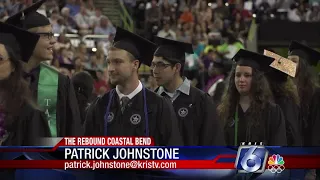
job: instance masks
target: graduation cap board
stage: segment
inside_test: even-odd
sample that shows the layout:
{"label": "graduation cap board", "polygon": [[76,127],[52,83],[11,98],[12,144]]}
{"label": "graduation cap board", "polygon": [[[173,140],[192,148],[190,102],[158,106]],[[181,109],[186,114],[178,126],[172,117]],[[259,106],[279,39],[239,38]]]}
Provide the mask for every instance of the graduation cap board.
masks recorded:
{"label": "graduation cap board", "polygon": [[192,44],[176,41],[159,37],[156,36],[155,39],[155,43],[156,43],[158,47],[153,56],[162,57],[167,60],[175,62],[183,63],[184,65],[185,59],[185,55],[186,53],[191,54],[193,54],[193,48]]}
{"label": "graduation cap board", "polygon": [[6,23],[25,29],[30,29],[32,28],[46,26],[51,24],[48,18],[41,14],[36,11],[43,5],[43,3],[47,0],[41,0],[32,5],[10,17],[6,20]]}
{"label": "graduation cap board", "polygon": [[21,60],[25,62],[28,62],[33,53],[35,47],[40,37],[39,35],[32,33],[5,23],[1,22],[0,23],[0,43],[5,45],[7,47],[11,48],[16,54],[20,55]]}
{"label": "graduation cap board", "polygon": [[270,51],[266,50],[264,50],[264,55],[270,57],[274,59],[274,60],[270,65],[271,67],[280,71],[292,77],[295,77],[296,73],[296,70],[297,64],[288,59],[281,56]]}
{"label": "graduation cap board", "polygon": [[316,66],[318,63],[320,59],[320,52],[317,51],[313,49],[312,48],[302,44],[296,41],[292,41],[289,47],[289,55],[296,55],[308,61],[308,63],[312,66]]}
{"label": "graduation cap board", "polygon": [[140,63],[146,64],[146,65],[150,66],[153,58],[153,54],[156,49],[156,45],[150,41],[139,36],[124,29],[117,27],[116,32],[114,39],[113,47],[124,50],[130,53],[134,56],[134,58],[140,61]]}
{"label": "graduation cap board", "polygon": [[270,69],[270,65],[274,60],[273,58],[263,55],[249,51],[242,49],[240,49],[235,55],[232,59],[235,61],[237,65],[242,66],[247,66],[251,67],[260,71],[266,72]]}

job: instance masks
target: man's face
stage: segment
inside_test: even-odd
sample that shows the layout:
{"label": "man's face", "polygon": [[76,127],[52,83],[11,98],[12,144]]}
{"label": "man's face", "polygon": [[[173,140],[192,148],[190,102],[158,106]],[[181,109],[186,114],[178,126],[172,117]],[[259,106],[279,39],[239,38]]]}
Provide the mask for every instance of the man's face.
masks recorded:
{"label": "man's face", "polygon": [[165,86],[171,82],[175,75],[175,74],[179,72],[179,69],[175,66],[173,67],[172,68],[170,63],[162,58],[163,57],[158,57],[154,56],[151,66],[151,67],[153,71],[153,75],[156,81],[159,86]]}
{"label": "man's face", "polygon": [[133,74],[138,72],[137,71],[139,66],[139,61],[137,60],[131,60],[129,55],[127,51],[119,49],[114,50],[113,48],[113,50],[109,50],[108,59],[107,57],[108,69],[108,73],[111,84],[116,85],[120,84],[121,85],[125,84],[132,76]]}
{"label": "man's face", "polygon": [[38,27],[36,32],[35,33],[40,35],[40,37],[37,43],[32,56],[42,61],[46,61],[54,59],[53,58],[53,47],[56,42],[56,40],[54,36],[53,37],[52,29],[51,25],[47,25],[49,26]]}

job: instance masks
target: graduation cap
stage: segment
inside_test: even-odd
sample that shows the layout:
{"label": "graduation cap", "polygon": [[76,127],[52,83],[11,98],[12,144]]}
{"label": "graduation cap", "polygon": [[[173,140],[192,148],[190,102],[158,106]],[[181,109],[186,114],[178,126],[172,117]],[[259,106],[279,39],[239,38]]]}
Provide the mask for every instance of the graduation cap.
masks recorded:
{"label": "graduation cap", "polygon": [[84,72],[79,72],[75,73],[71,79],[74,87],[75,91],[81,94],[87,98],[89,98],[92,94],[94,86],[94,80],[91,75],[87,72],[83,71]]}
{"label": "graduation cap", "polygon": [[98,72],[104,72],[101,70],[96,70],[88,69],[84,69],[84,71],[88,72],[92,77],[94,80],[98,80],[97,73]]}
{"label": "graduation cap", "polygon": [[269,68],[270,64],[275,60],[273,58],[263,55],[249,51],[242,49],[240,49],[232,59],[236,62],[237,65],[242,66],[248,66],[258,70],[261,71],[265,72],[269,70],[270,66]]}
{"label": "graduation cap", "polygon": [[283,73],[292,77],[295,77],[296,73],[296,70],[297,64],[288,59],[281,56],[270,51],[266,50],[264,50],[264,55],[265,55],[274,59],[270,66],[275,69],[281,71]]}
{"label": "graduation cap", "polygon": [[27,62],[28,62],[33,53],[35,47],[40,37],[39,35],[32,33],[5,23],[1,22],[0,23],[0,43],[5,45],[5,46],[10,48],[15,52],[13,53],[19,54],[22,61]]}
{"label": "graduation cap", "polygon": [[25,29],[30,29],[32,28],[46,26],[51,24],[48,18],[41,14],[36,11],[42,6],[42,4],[47,0],[41,0],[32,5],[10,17],[6,20],[6,23]]}
{"label": "graduation cap", "polygon": [[140,63],[143,63],[149,66],[151,65],[151,62],[153,58],[153,54],[156,48],[156,45],[150,41],[139,36],[135,34],[121,28],[117,27],[116,34],[114,38],[114,40],[113,47],[124,50],[130,53],[134,56],[134,58],[140,61]]}
{"label": "graduation cap", "polygon": [[157,50],[155,51],[154,56],[161,57],[162,57],[167,60],[175,62],[183,63],[184,65],[185,59],[185,53],[192,54],[194,53],[192,44],[176,41],[159,37],[155,37],[155,42],[158,46]]}
{"label": "graduation cap", "polygon": [[308,62],[311,66],[315,66],[317,65],[319,60],[320,60],[320,53],[312,48],[297,42],[298,41],[292,41],[289,47],[289,55],[296,55],[308,61]]}

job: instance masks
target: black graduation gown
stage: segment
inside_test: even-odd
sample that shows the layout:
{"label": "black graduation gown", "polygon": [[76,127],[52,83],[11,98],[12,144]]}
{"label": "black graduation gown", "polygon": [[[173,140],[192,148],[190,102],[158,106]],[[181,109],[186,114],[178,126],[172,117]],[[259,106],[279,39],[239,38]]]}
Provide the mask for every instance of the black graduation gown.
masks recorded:
{"label": "black graduation gown", "polygon": [[219,83],[218,82],[214,95],[212,97],[214,102],[217,104],[219,104],[222,98],[224,91],[225,86],[225,82],[223,81]]}
{"label": "black graduation gown", "polygon": [[[242,142],[262,142],[268,146],[287,146],[286,130],[285,123],[285,119],[282,112],[280,106],[272,103],[268,103],[261,114],[261,121],[260,126],[256,127],[248,128],[249,116],[250,110],[250,106],[247,111],[244,113],[240,105],[238,105],[238,117],[239,121],[238,126],[238,146]],[[235,126],[235,121],[233,117],[232,120],[227,122],[225,126],[225,136],[227,145],[234,146]]]}
{"label": "black graduation gown", "polygon": [[[177,119],[175,115],[174,110],[170,102],[164,98],[145,88],[146,94],[146,102],[148,110],[149,128],[149,136],[154,138],[156,146],[179,146],[183,145],[180,133],[178,128]],[[108,121],[107,136],[146,136],[145,128],[146,129],[145,125],[143,91],[141,91],[130,100],[122,115],[120,108],[120,102],[118,96],[114,89],[114,93],[109,113],[113,115],[109,123]],[[85,122],[85,136],[104,136],[104,115],[105,115],[110,96],[110,91],[103,96],[96,99],[94,103],[91,104],[87,111],[87,114]],[[140,122],[136,125],[132,123],[132,117],[136,117],[140,115]]]}
{"label": "black graduation gown", "polygon": [[2,146],[29,146],[36,145],[37,143],[37,139],[40,137],[49,137],[51,136],[45,114],[39,110],[35,109],[30,105],[26,103],[22,106],[21,111],[17,117],[16,117],[12,123],[8,124],[5,128],[6,129],[8,133],[8,137],[6,139],[2,144]]}
{"label": "black graduation gown", "polygon": [[280,107],[282,111],[285,118],[286,128],[286,132],[288,146],[302,146],[303,142],[302,137],[302,121],[300,113],[300,107],[291,99],[282,97],[284,98],[277,97],[276,100],[276,105],[277,103]]}
{"label": "black graduation gown", "polygon": [[[58,137],[73,136],[83,136],[83,128],[81,124],[81,119],[78,104],[75,93],[73,85],[68,77],[60,73],[59,72],[58,79],[58,91],[57,96],[56,111],[57,135]],[[40,72],[40,66],[35,70],[33,71],[30,85],[34,96],[37,99],[38,84]]]}
{"label": "black graduation gown", "polygon": [[[223,129],[223,124],[217,117],[216,111],[216,107],[211,98],[208,94],[196,88],[191,86],[189,95],[182,93],[173,101],[173,105],[177,116],[179,120],[180,131],[182,135],[183,141],[186,146],[224,146],[225,144]],[[161,95],[165,95],[164,91]]]}
{"label": "black graduation gown", "polygon": [[307,123],[303,133],[304,137],[304,145],[307,146],[320,146],[320,88],[316,88],[316,89],[313,96],[311,101],[309,104],[309,110],[308,115],[304,114],[303,116],[307,117]]}

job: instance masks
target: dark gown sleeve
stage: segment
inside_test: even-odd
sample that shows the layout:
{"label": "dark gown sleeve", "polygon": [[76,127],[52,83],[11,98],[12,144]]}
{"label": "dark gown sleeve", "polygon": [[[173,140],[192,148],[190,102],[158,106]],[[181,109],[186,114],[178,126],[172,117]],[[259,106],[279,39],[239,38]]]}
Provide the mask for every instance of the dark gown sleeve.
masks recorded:
{"label": "dark gown sleeve", "polygon": [[66,133],[65,131],[66,136],[82,136],[83,134],[83,128],[81,122],[80,112],[79,109],[78,104],[73,86],[69,78],[67,76],[66,79],[66,90],[65,94],[67,95],[66,104],[66,119],[64,120],[68,121],[63,123],[66,123]]}
{"label": "dark gown sleeve", "polygon": [[97,116],[96,111],[98,107],[99,109],[99,103],[101,99],[101,97],[97,97],[90,105],[86,110],[86,116],[84,124],[84,135],[87,136],[97,136],[101,135],[98,130],[100,129],[97,124],[98,123],[98,119],[95,117]]}
{"label": "dark gown sleeve", "polygon": [[294,103],[294,101],[290,99],[286,99],[288,100],[282,100],[282,102],[278,104],[280,106],[285,118],[286,127],[286,131],[287,139],[288,146],[302,146],[302,124],[300,116],[300,109],[298,105]]}
{"label": "dark gown sleeve", "polygon": [[201,96],[201,109],[203,110],[204,114],[200,131],[199,133],[200,133],[199,145],[204,146],[214,146],[212,145],[219,146],[223,146],[225,145],[225,141],[223,129],[223,124],[219,119],[217,115],[216,109],[216,105],[212,101],[210,96],[206,94],[205,94]]}
{"label": "dark gown sleeve", "polygon": [[282,111],[279,105],[271,104],[273,105],[269,106],[268,124],[268,130],[267,145],[270,146],[287,146],[286,129],[285,123],[285,119]]}
{"label": "dark gown sleeve", "polygon": [[313,97],[313,99],[310,108],[310,114],[309,121],[311,121],[312,134],[311,137],[312,138],[311,142],[311,146],[320,146],[320,89],[318,88],[315,93]]}
{"label": "dark gown sleeve", "polygon": [[162,142],[158,145],[165,146],[183,146],[183,143],[180,131],[179,130],[178,121],[172,104],[167,98],[161,97],[160,107],[159,109],[158,116],[157,120],[160,125],[159,131]]}
{"label": "dark gown sleeve", "polygon": [[46,118],[45,114],[39,110],[33,109],[32,108],[30,114],[27,118],[25,124],[26,122],[27,127],[24,140],[23,145],[28,146],[36,145],[38,141],[39,138],[44,137],[51,137],[50,129],[49,128]]}

